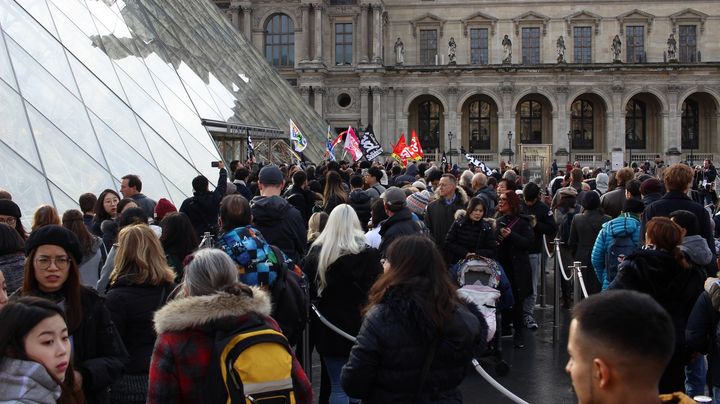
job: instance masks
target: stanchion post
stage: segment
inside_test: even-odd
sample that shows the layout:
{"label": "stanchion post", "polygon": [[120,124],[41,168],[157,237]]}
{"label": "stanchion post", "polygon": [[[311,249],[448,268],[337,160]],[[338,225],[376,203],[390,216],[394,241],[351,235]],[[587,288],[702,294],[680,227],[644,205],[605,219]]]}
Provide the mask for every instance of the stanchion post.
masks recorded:
{"label": "stanchion post", "polygon": [[[311,313],[310,312],[310,302],[306,306],[306,315],[307,321],[301,337],[302,350],[303,354],[301,367],[302,366],[310,382],[312,382],[312,353],[310,347],[310,330],[309,330],[311,321],[310,320]],[[309,297],[309,286],[306,281],[303,287],[307,297]]]}
{"label": "stanchion post", "polygon": [[574,275],[573,280],[573,303],[578,304],[581,299],[581,291],[580,278],[577,274],[581,269],[581,261],[574,261],[572,266],[568,267],[572,269]]}
{"label": "stanchion post", "polygon": [[[540,271],[541,276],[540,277],[540,288],[541,292],[540,301],[540,305],[543,309],[547,307],[546,300],[546,266],[547,258],[544,252],[541,252]],[[543,243],[545,243],[545,238],[543,238]]]}
{"label": "stanchion post", "polygon": [[559,237],[556,237],[553,242],[555,250],[554,269],[554,309],[553,343],[555,344],[560,341],[560,304],[561,282],[561,278],[562,276],[561,271],[560,254],[559,245],[562,244]]}

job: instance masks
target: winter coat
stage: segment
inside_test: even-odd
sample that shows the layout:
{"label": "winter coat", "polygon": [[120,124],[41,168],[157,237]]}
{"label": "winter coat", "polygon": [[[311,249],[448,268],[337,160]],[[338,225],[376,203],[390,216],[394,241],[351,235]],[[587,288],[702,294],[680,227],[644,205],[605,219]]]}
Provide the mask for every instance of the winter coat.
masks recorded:
{"label": "winter coat", "polygon": [[417,164],[414,163],[407,166],[405,174],[396,177],[394,182],[395,186],[401,187],[405,183],[413,184],[417,179],[418,169]]}
{"label": "winter coat", "polygon": [[32,361],[15,359],[8,357],[4,357],[0,362],[0,403],[46,404],[55,403],[61,394],[61,387],[50,375],[42,364]]}
{"label": "winter coat", "polygon": [[634,217],[628,214],[624,214],[603,224],[602,227],[595,240],[591,255],[591,263],[603,290],[607,289],[610,283],[607,278],[606,269],[606,255],[614,237],[623,237],[630,235],[632,243],[640,248],[640,222]]}
{"label": "winter coat", "polygon": [[[276,322],[270,317],[271,305],[270,296],[259,288],[252,286],[252,297],[245,294],[238,296],[223,292],[205,296],[195,296],[175,299],[154,314],[155,329],[158,334],[151,361],[147,403],[201,403],[208,402],[207,391],[204,381],[209,378],[210,372],[219,371],[209,368],[215,357],[214,336],[218,329],[233,329],[245,323],[253,312],[259,314],[272,329],[281,331]],[[312,390],[306,375],[293,354],[292,377],[298,403],[312,403]]]}
{"label": "winter coat", "polygon": [[714,387],[720,387],[720,348],[717,338],[717,327],[720,320],[720,312],[713,307],[709,293],[705,290],[699,296],[692,310],[688,319],[685,331],[686,342],[691,351],[707,354],[708,367],[707,374],[707,380]]}
{"label": "winter coat", "polygon": [[646,208],[655,202],[661,199],[662,198],[662,194],[658,193],[653,193],[645,195],[642,197],[642,201]]}
{"label": "winter coat", "polygon": [[379,249],[382,255],[384,255],[389,245],[397,238],[404,235],[408,235],[417,234],[420,230],[419,226],[415,222],[413,215],[407,206],[403,208],[387,219],[380,223],[380,233],[381,241]]}
{"label": "winter coat", "polygon": [[349,193],[348,203],[355,211],[361,224],[363,229],[366,231],[368,230],[368,223],[371,217],[371,203],[372,199],[366,192],[361,189],[354,189]]}
{"label": "winter coat", "polygon": [[678,391],[683,391],[685,378],[684,367],[689,361],[691,352],[685,342],[685,329],[691,311],[703,289],[705,272],[693,266],[687,269],[680,267],[672,255],[666,251],[656,250],[639,250],[622,261],[618,269],[618,273],[608,289],[624,289],[635,290],[650,295],[669,313],[673,321],[675,332],[675,351],[660,381],[660,393],[667,393]]}
{"label": "winter coat", "polygon": [[602,213],[606,214],[612,218],[615,218],[621,214],[623,209],[626,197],[625,194],[625,186],[619,186],[619,187],[602,195],[600,199],[600,207]]}
{"label": "winter coat", "polygon": [[708,277],[712,277],[716,275],[717,271],[716,263],[712,251],[707,246],[705,239],[698,235],[684,237],[680,248],[691,263],[697,266],[704,268]]}
{"label": "winter coat", "polygon": [[503,240],[498,242],[498,260],[506,272],[512,286],[516,302],[521,301],[532,293],[532,282],[529,255],[529,249],[531,246],[534,238],[534,234],[530,226],[530,221],[528,217],[523,215],[515,216],[506,215],[496,219],[496,228],[499,235],[502,227],[508,227],[512,230],[509,237]]}
{"label": "winter coat", "polygon": [[129,198],[133,199],[138,206],[143,209],[143,211],[148,218],[154,218],[154,213],[156,202],[148,197],[142,193],[137,193]]}
{"label": "winter coat", "polygon": [[446,256],[445,245],[446,236],[451,226],[455,220],[455,212],[460,209],[464,209],[468,203],[468,198],[465,192],[460,187],[456,187],[455,194],[455,199],[449,204],[442,197],[430,203],[426,208],[425,223],[437,245],[441,252]]}
{"label": "winter coat", "polygon": [[236,189],[236,193],[241,195],[247,199],[249,202],[253,197],[253,196],[250,190],[244,181],[238,180],[234,180],[233,183],[235,185]]}
{"label": "winter coat", "polygon": [[380,197],[381,194],[385,192],[386,188],[382,185],[379,183],[377,183],[372,186],[366,189],[365,191],[368,196],[373,200]]}
{"label": "winter coat", "polygon": [[108,285],[109,287],[109,277],[114,267],[114,260],[117,253],[117,246],[113,245],[109,251],[106,258],[105,262],[102,268],[100,273],[100,277],[96,285],[96,289],[99,294],[103,296],[107,293]]}
{"label": "winter coat", "polygon": [[9,254],[0,256],[0,268],[5,278],[8,293],[12,293],[19,289],[22,285],[24,276],[24,271],[25,255],[21,252],[16,254]]}
{"label": "winter coat", "polygon": [[592,251],[598,235],[602,229],[603,224],[611,220],[610,216],[600,213],[599,210],[590,210],[574,216],[572,221],[568,244],[573,255],[574,260],[582,262],[586,266],[590,264]]}
{"label": "winter coat", "polygon": [[471,220],[464,212],[451,226],[447,234],[445,243],[451,264],[466,258],[467,253],[473,253],[480,256],[495,259],[497,254],[497,246],[495,230],[490,222],[484,219],[477,221]]}
{"label": "winter coat", "polygon": [[79,269],[81,281],[82,284],[89,287],[95,288],[99,279],[102,266],[103,266],[107,255],[103,241],[98,237],[93,237],[93,241],[89,253],[83,255],[83,260],[80,264]]}
{"label": "winter coat", "polygon": [[218,230],[218,215],[220,202],[225,195],[227,188],[227,170],[221,169],[216,187],[214,191],[210,191],[194,192],[193,196],[184,200],[178,212],[186,213],[199,239],[201,239],[205,232],[209,232],[212,234],[216,234]]}
{"label": "winter coat", "polygon": [[[368,247],[356,254],[343,255],[330,265],[326,272],[326,285],[318,298],[317,293],[317,262],[321,247],[315,246],[310,251],[304,262],[303,269],[311,285],[311,299],[315,300],[316,307],[329,321],[350,335],[357,335],[362,323],[361,311],[367,303],[369,290],[383,270],[380,261],[380,255],[377,249]],[[340,357],[347,358],[352,347],[352,343],[328,328],[313,316],[312,326],[314,330],[316,348],[321,355],[329,357]]]}
{"label": "winter coat", "polygon": [[[468,372],[468,364],[476,350],[484,344],[487,328],[486,322],[464,305],[456,307],[452,315],[445,323],[424,386],[419,386],[423,366],[429,345],[435,332],[430,321],[423,312],[419,302],[427,296],[422,292],[429,286],[420,287],[406,285],[393,287],[386,292],[382,301],[366,314],[349,359],[343,368],[341,378],[343,389],[351,397],[361,398],[366,403],[461,403],[462,399],[458,387]],[[416,397],[419,388],[421,392],[420,397]]]}
{"label": "winter coat", "polygon": [[324,201],[323,206],[323,211],[329,215],[335,207],[339,205],[347,202],[347,200],[343,198],[336,194],[332,194],[328,196],[327,200]]}
{"label": "winter coat", "polygon": [[125,374],[145,374],[149,373],[150,358],[156,338],[152,320],[154,312],[163,306],[175,287],[173,284],[165,284],[157,286],[136,284],[132,283],[125,278],[120,278],[110,288],[106,297],[106,305],[111,315],[113,321],[130,355],[130,360],[125,368]]}
{"label": "winter coat", "polygon": [[315,194],[308,189],[304,189],[293,186],[285,195],[285,199],[298,210],[301,214],[306,229],[309,220],[313,212],[313,208],[315,204]]}
{"label": "winter coat", "polygon": [[492,187],[486,186],[478,191],[475,196],[481,199],[485,208],[485,217],[494,217],[497,204],[497,193]]}
{"label": "winter coat", "polygon": [[551,239],[557,231],[557,226],[551,210],[544,202],[538,200],[531,206],[523,204],[524,209],[523,213],[535,217],[533,229],[534,237],[533,242],[529,250],[529,254],[538,254],[543,252],[543,235],[545,235],[547,239]]}
{"label": "winter coat", "polygon": [[[77,328],[69,331],[72,341],[73,353],[72,357],[74,369],[82,374],[82,386],[85,399],[88,404],[108,402],[107,389],[123,372],[125,366],[129,359],[127,351],[104,302],[104,298],[100,297],[93,289],[86,287],[81,287],[82,320]],[[49,294],[38,291],[30,291],[21,295],[25,296],[29,295],[45,298],[57,303],[64,302],[64,296],[62,292]]]}
{"label": "winter coat", "polygon": [[699,226],[699,233],[706,241],[711,251],[714,251],[714,240],[709,215],[702,205],[695,202],[682,192],[668,191],[662,198],[646,208],[641,221],[641,234],[644,234],[646,223],[656,216],[669,216],[672,211],[679,210],[688,210],[697,217]]}
{"label": "winter coat", "polygon": [[293,262],[298,263],[302,258],[307,241],[307,236],[301,213],[284,199],[278,196],[273,196],[267,197],[259,196],[252,199],[251,204],[253,219],[253,226],[257,228],[262,234],[267,242],[280,248]]}

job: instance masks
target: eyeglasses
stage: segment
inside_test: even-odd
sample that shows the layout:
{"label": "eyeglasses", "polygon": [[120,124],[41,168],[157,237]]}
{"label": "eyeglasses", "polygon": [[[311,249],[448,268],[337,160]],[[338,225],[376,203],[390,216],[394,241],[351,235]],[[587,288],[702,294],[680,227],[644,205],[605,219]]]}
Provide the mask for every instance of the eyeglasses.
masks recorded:
{"label": "eyeglasses", "polygon": [[5,223],[10,226],[13,227],[15,226],[17,222],[16,218],[12,217],[8,217],[4,218],[0,217],[0,223]]}
{"label": "eyeglasses", "polygon": [[53,262],[58,269],[67,269],[72,261],[69,257],[65,256],[55,257],[48,257],[42,256],[35,259],[35,264],[37,268],[43,270],[48,269],[51,265]]}

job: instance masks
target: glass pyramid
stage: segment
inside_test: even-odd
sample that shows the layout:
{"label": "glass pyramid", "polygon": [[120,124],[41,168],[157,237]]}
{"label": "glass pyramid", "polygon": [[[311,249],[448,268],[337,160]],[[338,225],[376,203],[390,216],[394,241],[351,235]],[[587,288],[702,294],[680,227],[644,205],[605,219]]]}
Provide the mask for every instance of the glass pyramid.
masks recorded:
{"label": "glass pyramid", "polygon": [[236,32],[214,4],[204,0],[1,0],[0,5],[0,173],[0,187],[11,192],[26,221],[40,204],[51,203],[60,211],[77,207],[77,199],[84,192],[100,193],[105,188],[119,189],[120,177],[131,173],[141,175],[144,193],[153,199],[168,198],[179,207],[183,199],[192,194],[191,179],[201,172],[214,184],[218,174],[210,163],[220,158],[215,142],[201,123],[201,119],[245,124],[278,129],[287,133],[289,119],[293,119],[310,141],[304,156],[318,160],[324,149],[325,123],[267,63],[262,56]]}

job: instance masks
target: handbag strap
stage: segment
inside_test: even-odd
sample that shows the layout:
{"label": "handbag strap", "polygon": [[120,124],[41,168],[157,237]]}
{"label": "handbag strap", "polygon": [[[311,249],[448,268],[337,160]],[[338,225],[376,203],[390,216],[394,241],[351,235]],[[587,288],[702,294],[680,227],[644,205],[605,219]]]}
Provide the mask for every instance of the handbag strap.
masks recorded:
{"label": "handbag strap", "polygon": [[426,353],[424,360],[420,379],[416,393],[416,401],[418,401],[426,381],[429,374],[430,368],[436,352],[437,346],[439,342],[440,333],[436,332],[431,341]]}

